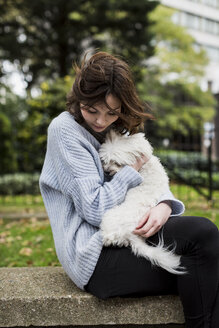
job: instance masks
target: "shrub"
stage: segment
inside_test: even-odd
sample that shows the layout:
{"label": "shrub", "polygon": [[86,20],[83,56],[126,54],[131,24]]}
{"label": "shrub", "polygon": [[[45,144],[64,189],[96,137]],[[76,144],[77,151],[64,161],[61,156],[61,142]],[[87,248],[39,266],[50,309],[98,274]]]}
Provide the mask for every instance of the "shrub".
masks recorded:
{"label": "shrub", "polygon": [[[178,182],[183,182],[189,185],[196,185],[203,187],[207,187],[209,183],[209,178],[208,173],[209,167],[208,158],[200,153],[192,152],[194,153],[188,152],[166,151],[161,150],[156,152],[156,154],[160,159],[162,163],[165,167],[171,180]],[[219,169],[218,171],[219,163],[216,161],[212,161],[212,170],[213,188],[219,190]]]}
{"label": "shrub", "polygon": [[35,195],[40,193],[39,186],[39,178],[40,174],[38,173],[28,174],[30,173],[16,173],[14,174],[7,174],[0,176],[0,194],[3,195],[11,195],[28,194]]}

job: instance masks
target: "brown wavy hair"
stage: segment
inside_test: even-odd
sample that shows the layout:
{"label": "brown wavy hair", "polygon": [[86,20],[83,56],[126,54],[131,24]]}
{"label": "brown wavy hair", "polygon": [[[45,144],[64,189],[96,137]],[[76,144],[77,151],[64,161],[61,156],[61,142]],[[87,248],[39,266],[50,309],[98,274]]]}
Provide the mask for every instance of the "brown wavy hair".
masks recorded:
{"label": "brown wavy hair", "polygon": [[120,59],[106,52],[96,52],[90,59],[86,60],[87,53],[84,57],[80,68],[76,64],[75,67],[76,77],[71,91],[67,97],[67,109],[75,118],[80,125],[84,120],[81,114],[80,103],[82,103],[87,107],[93,106],[96,103],[104,102],[111,112],[112,110],[106,102],[107,95],[111,94],[117,97],[121,102],[121,113],[116,112],[118,119],[113,124],[115,129],[123,133],[129,131],[130,134],[137,132],[138,128],[143,125],[143,122],[147,119],[153,119],[150,107],[145,103],[141,102],[137,94],[130,69],[127,63]]}

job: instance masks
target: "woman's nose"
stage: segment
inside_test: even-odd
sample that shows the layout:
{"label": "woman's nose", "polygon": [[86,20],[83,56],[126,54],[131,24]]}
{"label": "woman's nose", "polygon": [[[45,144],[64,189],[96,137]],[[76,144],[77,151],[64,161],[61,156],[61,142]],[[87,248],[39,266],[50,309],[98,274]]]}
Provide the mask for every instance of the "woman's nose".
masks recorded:
{"label": "woman's nose", "polygon": [[96,120],[96,124],[97,122],[100,126],[103,125],[104,127],[106,120],[106,118],[104,117],[105,116],[99,115]]}

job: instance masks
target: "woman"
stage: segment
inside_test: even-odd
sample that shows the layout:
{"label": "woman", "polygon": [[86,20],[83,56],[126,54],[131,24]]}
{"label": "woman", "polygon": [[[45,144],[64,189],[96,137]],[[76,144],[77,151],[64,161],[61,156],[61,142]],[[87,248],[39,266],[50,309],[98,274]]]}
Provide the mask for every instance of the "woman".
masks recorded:
{"label": "woman", "polygon": [[76,67],[76,78],[67,103],[67,109],[52,121],[48,130],[48,140],[46,156],[40,179],[40,188],[51,224],[57,255],[65,271],[78,287],[85,290],[102,299],[117,296],[139,296],[178,293],[182,301],[187,327],[219,327],[219,314],[216,309],[219,309],[219,235],[217,227],[210,220],[200,217],[181,217],[185,207],[180,201],[175,199],[169,189],[161,197],[157,205],[149,210],[133,232],[148,239],[154,243],[158,243],[158,231],[162,228],[165,245],[172,247],[174,245],[176,253],[182,255],[182,265],[186,268],[188,273],[184,275],[173,275],[158,267],[153,266],[145,258],[135,257],[127,247],[103,247],[99,226],[104,212],[123,201],[129,188],[133,188],[142,182],[142,177],[138,172],[143,164],[147,162],[147,157],[138,158],[133,166],[126,166],[112,177],[104,174],[98,153],[99,148],[108,130],[113,128],[123,133],[135,133],[144,120],[153,117],[145,109],[137,95],[128,65],[121,60],[107,53],[101,52],[95,54],[88,60],[84,60],[80,68]]}

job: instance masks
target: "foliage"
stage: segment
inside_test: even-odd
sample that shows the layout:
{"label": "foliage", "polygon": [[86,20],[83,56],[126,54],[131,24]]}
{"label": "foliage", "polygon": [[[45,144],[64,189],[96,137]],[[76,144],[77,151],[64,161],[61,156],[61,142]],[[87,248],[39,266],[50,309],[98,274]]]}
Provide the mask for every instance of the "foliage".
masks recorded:
{"label": "foliage", "polygon": [[22,124],[22,121],[26,113],[26,105],[25,100],[14,94],[12,92],[9,87],[0,82],[0,136],[1,140],[0,147],[1,160],[0,165],[0,170],[1,174],[12,172],[16,172],[18,165],[20,154],[16,152],[19,147],[18,132]]}
{"label": "foliage", "polygon": [[177,73],[177,80],[181,80],[185,82],[191,82],[191,80],[198,82],[200,77],[203,76],[205,66],[207,65],[208,61],[205,51],[200,48],[194,47],[194,38],[187,32],[185,28],[174,23],[171,18],[174,13],[174,10],[160,5],[150,14],[150,18],[154,23],[151,28],[155,36],[155,55],[158,59],[160,71],[161,72],[163,79],[165,74],[167,75]]}
{"label": "foliage", "polygon": [[[150,42],[153,34],[148,28],[151,23],[148,18],[148,14],[154,9],[158,2],[142,0],[131,2],[127,0],[116,1],[112,0],[107,1],[103,0],[34,0],[30,2],[26,0],[0,0],[1,11],[0,24],[1,49],[0,56],[0,64],[7,60],[15,65],[22,74],[27,85],[27,101],[21,109],[22,101],[18,96],[16,100],[19,107],[12,106],[13,113],[8,105],[4,107],[2,114],[6,113],[11,125],[5,133],[13,139],[9,145],[2,145],[5,156],[5,163],[1,173],[14,172],[17,166],[19,172],[32,172],[41,170],[46,147],[46,134],[48,125],[52,118],[65,109],[66,93],[70,90],[70,86],[74,77],[72,73],[72,64],[79,61],[85,51],[94,49],[107,50],[122,56],[134,67],[133,71],[137,80],[142,79],[141,70],[142,61],[153,53],[153,46]],[[8,74],[3,65],[1,65],[0,77]],[[22,120],[19,119],[19,111],[24,114]],[[33,96],[34,92],[38,91],[39,96]],[[10,159],[13,154],[14,160]],[[15,164],[9,166],[10,162]]]}
{"label": "foliage", "polygon": [[26,99],[29,107],[29,113],[31,114],[35,113],[39,113],[44,115],[44,121],[47,125],[53,117],[65,110],[66,100],[66,96],[72,87],[74,80],[74,72],[71,77],[68,75],[63,78],[58,78],[53,81],[49,80],[45,80],[40,86],[40,93],[38,97],[30,98]]}
{"label": "foliage", "polygon": [[0,195],[11,195],[28,194],[35,195],[39,194],[39,173],[30,174],[26,173],[17,173],[13,174],[9,174],[1,175],[0,178]]}
{"label": "foliage", "polygon": [[[182,183],[182,182],[189,185],[199,187],[208,187],[209,183],[209,167],[208,158],[200,153],[190,152],[181,152],[160,150],[156,152],[165,168],[166,168],[171,181]],[[213,189],[219,190],[219,161],[213,161],[212,166],[212,171]]]}
{"label": "foliage", "polygon": [[12,131],[11,123],[5,114],[4,114],[0,112],[0,137],[1,141],[0,146],[1,159],[0,166],[0,172],[5,173],[8,171],[15,171],[17,167],[16,166],[15,153],[14,155],[13,148]]}
{"label": "foliage", "polygon": [[0,33],[2,48],[0,56],[0,60],[8,60],[12,62],[16,62],[24,76],[26,81],[30,86],[35,83],[42,82],[42,78],[49,77],[53,79],[57,77],[63,77],[69,74],[73,61],[80,59],[81,55],[85,50],[99,48],[103,50],[108,49],[118,54],[122,55],[128,60],[132,61],[137,67],[142,60],[152,54],[153,48],[150,42],[152,36],[149,28],[150,22],[148,18],[148,13],[154,9],[158,2],[142,0],[135,1],[123,0],[118,1],[112,0],[70,0],[31,0],[31,6],[29,0],[0,0],[1,12]]}
{"label": "foliage", "polygon": [[[2,49],[0,55],[0,61],[8,60],[15,63],[23,74],[31,91],[34,85],[38,87],[38,96],[32,97],[29,91],[27,101],[12,94],[8,88],[6,95],[0,97],[0,124],[2,128],[0,132],[2,142],[0,149],[3,160],[1,164],[1,174],[17,171],[22,172],[33,172],[41,170],[46,148],[46,134],[48,125],[52,119],[65,109],[66,94],[70,90],[74,77],[72,70],[72,61],[78,61],[85,50],[97,48],[101,50],[108,50],[122,56],[131,64],[141,97],[152,105],[157,120],[147,127],[150,136],[171,138],[173,134],[178,132],[185,134],[195,130],[199,133],[202,128],[203,122],[212,118],[214,101],[210,93],[202,91],[197,83],[201,78],[203,68],[207,61],[203,51],[194,50],[192,38],[181,28],[172,23],[170,19],[172,12],[159,6],[154,12],[157,2],[142,0],[132,2],[127,0],[115,1],[96,0],[92,1],[84,0],[33,0],[30,7],[29,0],[0,1],[1,9],[0,32]],[[150,61],[150,65],[145,69],[145,59],[153,53],[154,45],[157,62]],[[0,74],[6,74],[2,67]]]}
{"label": "foliage", "polygon": [[[189,185],[204,187],[208,187],[208,160],[205,156],[198,153],[193,152],[177,151],[173,151],[157,150],[156,154],[160,159],[162,163],[165,167],[167,171],[171,181],[180,182],[185,182]],[[35,195],[39,194],[39,179],[40,173],[36,172],[34,173],[24,173],[6,174],[0,176],[0,195],[20,195],[24,194]],[[215,190],[219,190],[219,163],[215,161],[212,163],[213,181],[213,187]]]}
{"label": "foliage", "polygon": [[154,22],[151,28],[156,38],[154,39],[155,49],[155,56],[148,61],[148,67],[145,71],[145,80],[139,84],[139,90],[143,99],[149,102],[152,106],[154,110],[154,114],[157,119],[150,128],[150,135],[154,135],[158,137],[167,137],[171,139],[177,133],[184,135],[192,133],[202,133],[203,127],[203,122],[213,119],[215,101],[212,95],[209,91],[204,92],[200,87],[200,82],[203,77],[205,67],[207,63],[207,58],[204,50],[195,48],[193,38],[188,34],[184,28],[173,23],[171,19],[173,12],[171,9],[159,6],[149,15]]}
{"label": "foliage", "polygon": [[23,125],[18,132],[19,138],[22,142],[22,160],[19,165],[20,171],[27,172],[41,171],[42,165],[46,150],[47,132],[48,125],[54,117],[65,110],[66,94],[70,91],[74,77],[66,76],[63,78],[58,78],[54,81],[49,80],[42,82],[39,89],[40,93],[38,97],[32,98],[31,97],[27,98],[27,103],[28,107],[27,116],[23,123]]}

